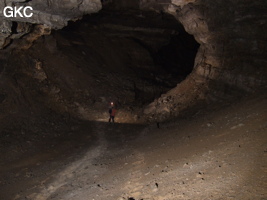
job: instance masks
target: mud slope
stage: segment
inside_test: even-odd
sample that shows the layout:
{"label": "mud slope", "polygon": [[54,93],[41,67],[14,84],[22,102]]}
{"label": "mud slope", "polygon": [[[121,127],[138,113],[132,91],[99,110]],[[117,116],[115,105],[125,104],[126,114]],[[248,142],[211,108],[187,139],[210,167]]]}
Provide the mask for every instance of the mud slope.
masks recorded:
{"label": "mud slope", "polygon": [[[20,149],[6,152],[0,167],[0,199],[22,199],[41,200],[50,199],[79,200],[90,199],[101,200],[112,199],[116,200],[131,199],[161,200],[180,199],[241,199],[246,200],[251,199],[258,200],[267,199],[266,186],[267,176],[267,104],[266,95],[255,98],[248,98],[238,103],[232,103],[221,105],[213,105],[204,109],[199,107],[198,112],[188,113],[178,119],[160,125],[159,130],[154,123],[149,126],[125,124],[110,124],[102,122],[68,122],[71,130],[64,130],[56,137],[29,144],[25,140],[18,141],[18,145],[28,145],[29,149],[24,155],[29,159],[14,156],[20,154]],[[10,160],[9,155],[16,159]],[[1,152],[4,153],[1,144]],[[61,135],[65,135],[63,140]]]}

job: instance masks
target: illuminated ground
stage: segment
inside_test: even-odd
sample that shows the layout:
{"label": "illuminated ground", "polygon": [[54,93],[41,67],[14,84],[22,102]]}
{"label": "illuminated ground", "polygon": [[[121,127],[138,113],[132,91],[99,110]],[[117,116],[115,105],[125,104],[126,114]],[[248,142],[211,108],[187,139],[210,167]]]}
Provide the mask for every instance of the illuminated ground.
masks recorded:
{"label": "illuminated ground", "polygon": [[[88,199],[92,200],[109,199],[121,200],[126,199],[166,200],[189,199],[249,199],[258,200],[266,199],[267,165],[267,107],[266,96],[245,100],[241,102],[222,106],[211,106],[207,109],[199,108],[198,112],[188,113],[179,119],[161,125],[159,130],[154,123],[150,126],[130,124],[110,124],[102,122],[78,122],[71,124],[54,138],[42,136],[34,138],[40,142],[19,141],[17,147],[8,152],[4,152],[2,143],[1,154],[6,156],[1,159],[0,184],[1,188],[0,199],[28,199],[37,200],[52,199],[81,200]],[[23,147],[27,147],[29,151],[23,152]]]}

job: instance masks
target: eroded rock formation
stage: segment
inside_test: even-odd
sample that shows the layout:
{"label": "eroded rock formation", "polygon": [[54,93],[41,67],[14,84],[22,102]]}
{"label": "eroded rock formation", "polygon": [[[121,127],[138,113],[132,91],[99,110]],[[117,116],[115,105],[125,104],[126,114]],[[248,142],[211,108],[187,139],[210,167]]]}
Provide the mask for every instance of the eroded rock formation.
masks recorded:
{"label": "eroded rock formation", "polygon": [[[266,45],[266,35],[264,31],[267,27],[266,7],[267,5],[266,1],[213,1],[195,0],[189,1],[177,0],[173,0],[172,3],[162,3],[161,9],[175,16],[184,26],[187,32],[194,35],[195,38],[201,45],[196,58],[194,70],[191,74],[185,81],[153,103],[145,110],[145,114],[150,114],[152,119],[157,117],[159,121],[166,117],[178,115],[180,110],[192,105],[195,99],[213,99],[224,98],[228,95],[234,94],[237,95],[244,92],[257,90],[257,88],[266,85]],[[148,8],[155,2],[151,1],[145,1],[144,7]]]}
{"label": "eroded rock formation", "polygon": [[[194,68],[192,73],[180,84],[177,80],[178,85],[145,108],[144,112],[147,118],[153,121],[161,121],[179,115],[179,112],[195,104],[200,100],[208,101],[222,99],[232,96],[241,95],[245,92],[252,92],[266,85],[266,46],[267,37],[265,33],[267,20],[266,11],[267,4],[265,0],[249,1],[225,1],[221,0],[217,1],[197,0],[164,0],[160,1],[150,0],[138,0],[124,1],[101,1],[109,12],[119,13],[124,10],[129,11],[134,8],[136,16],[138,12],[139,17],[143,17],[143,13],[152,10],[158,13],[168,13],[174,16],[184,27],[187,32],[193,35],[196,40],[200,45],[197,55],[194,61]],[[1,20],[1,35],[0,44],[2,48],[11,44],[10,47],[27,49],[39,36],[50,33],[52,29],[60,29],[67,25],[68,21],[77,19],[88,13],[98,12],[101,8],[101,2],[96,0],[59,1],[4,1],[0,3],[1,7],[8,5],[31,5],[34,9],[34,18],[27,18],[5,19],[0,13]],[[128,31],[132,29],[131,24],[124,26],[105,25],[108,32],[110,29]],[[151,49],[156,48],[155,43],[143,40],[142,42]],[[18,38],[23,38],[22,41],[16,42]],[[120,37],[121,32],[115,37]]]}
{"label": "eroded rock formation", "polygon": [[[199,45],[192,36],[186,33],[181,25],[171,15],[152,12],[147,12],[140,15],[137,11],[115,13],[107,11],[91,16],[87,16],[83,20],[71,23],[68,27],[37,39],[32,47],[26,51],[14,51],[12,57],[8,57],[8,66],[13,66],[12,71],[16,71],[15,81],[20,83],[18,87],[25,93],[28,93],[27,97],[32,96],[40,100],[39,105],[44,105],[61,113],[67,112],[74,116],[87,120],[106,120],[107,110],[110,101],[114,102],[120,111],[116,119],[122,122],[136,122],[141,116],[141,108],[169,90],[184,79],[192,70],[195,56]],[[14,41],[12,48],[16,42],[17,48],[28,47],[32,43],[24,39],[19,42]],[[32,33],[26,36],[33,41]],[[4,75],[10,78],[12,74]],[[20,94],[14,94],[11,96],[20,96]],[[39,33],[43,33],[40,26]]]}
{"label": "eroded rock formation", "polygon": [[[80,19],[83,15],[98,12],[102,7],[101,0],[76,0],[72,1],[64,0],[48,0],[44,1],[40,0],[29,1],[23,0],[6,0],[0,2],[0,6],[1,10],[0,15],[0,48],[3,48],[9,44],[12,39],[19,38],[26,34],[30,32],[31,28],[34,24],[42,25],[46,28],[55,29],[60,29],[67,25],[68,21]],[[10,18],[5,18],[3,11],[6,6],[17,7],[24,6],[31,6],[33,10],[31,12],[33,13],[32,17],[24,17],[18,16]]]}

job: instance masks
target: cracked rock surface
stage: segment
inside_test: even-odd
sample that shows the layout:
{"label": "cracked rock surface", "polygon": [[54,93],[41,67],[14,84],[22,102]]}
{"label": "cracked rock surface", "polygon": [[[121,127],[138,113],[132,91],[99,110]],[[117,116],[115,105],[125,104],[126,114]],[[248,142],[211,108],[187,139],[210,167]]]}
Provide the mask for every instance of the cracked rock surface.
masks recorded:
{"label": "cracked rock surface", "polygon": [[[60,29],[67,25],[68,21],[80,19],[83,15],[98,12],[102,7],[101,0],[74,0],[70,1],[66,0],[48,0],[44,1],[40,0],[28,1],[0,1],[0,38],[0,48],[2,48],[9,44],[11,37],[21,37],[29,32],[29,26],[36,24],[43,25],[51,29]],[[10,18],[5,18],[3,11],[6,6],[18,7],[23,6],[31,6],[33,10],[33,16],[28,18],[19,16]],[[17,30],[12,30],[13,28],[18,26]],[[24,29],[20,27],[25,27]]]}

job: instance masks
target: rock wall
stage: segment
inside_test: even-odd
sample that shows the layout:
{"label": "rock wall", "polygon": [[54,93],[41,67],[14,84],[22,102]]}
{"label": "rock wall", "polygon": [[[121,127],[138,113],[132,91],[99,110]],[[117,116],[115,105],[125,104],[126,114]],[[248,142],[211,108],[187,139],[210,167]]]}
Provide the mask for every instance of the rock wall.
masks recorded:
{"label": "rock wall", "polygon": [[220,0],[216,1],[200,0],[173,0],[171,1],[162,1],[160,6],[155,6],[156,1],[144,1],[142,5],[144,9],[152,9],[162,10],[175,16],[184,26],[187,32],[194,35],[195,39],[201,44],[195,62],[194,70],[187,79],[175,88],[152,103],[144,110],[150,119],[161,121],[169,117],[178,115],[180,111],[192,105],[198,100],[217,99],[225,98],[229,95],[239,95],[245,92],[252,92],[266,85],[267,78],[267,50],[267,36],[265,32],[267,29],[267,16],[266,14],[267,2],[263,0],[251,1],[245,1],[241,0],[231,1]]}
{"label": "rock wall", "polygon": [[[3,74],[5,78],[19,83],[7,84],[17,89],[12,94],[5,90],[0,88],[0,94],[10,94],[6,102],[10,102],[10,106],[6,104],[4,108],[13,106],[10,97],[22,96],[23,102],[29,102],[32,107],[37,104],[60,113],[68,114],[86,120],[107,120],[107,109],[113,101],[119,111],[115,119],[121,122],[126,122],[130,123],[139,122],[142,115],[142,107],[177,85],[178,80],[182,81],[187,74],[191,72],[198,45],[192,37],[186,33],[181,25],[170,15],[151,12],[143,13],[141,18],[136,11],[132,13],[126,12],[115,13],[105,11],[95,15],[87,16],[83,19],[73,23],[61,30],[55,31],[49,36],[49,29],[44,29],[42,25],[36,26],[37,29],[22,40],[13,41],[12,46],[20,51],[13,51],[12,56],[8,56],[7,67],[9,71]],[[168,69],[161,63],[174,63],[172,68]],[[169,47],[171,38],[176,38],[175,46]],[[181,55],[171,55],[166,58],[170,51],[177,52]],[[29,49],[21,51],[21,48],[27,49],[35,38],[34,44]],[[38,35],[46,35],[37,39]],[[190,69],[185,74],[184,69]],[[175,57],[184,58],[180,60]],[[22,91],[21,95],[18,91]],[[19,109],[18,105],[17,114]]]}
{"label": "rock wall", "polygon": [[[17,18],[9,19],[3,18],[3,13],[0,13],[0,48],[7,47],[10,43],[14,47],[30,48],[32,42],[41,35],[50,33],[51,29],[59,29],[67,25],[68,20],[75,20],[86,14],[99,11],[102,7],[101,2],[110,10],[116,12],[121,9],[136,9],[140,8],[140,18],[145,10],[153,10],[159,13],[166,12],[172,14],[176,19],[182,23],[186,31],[194,36],[200,45],[196,58],[193,72],[181,83],[160,98],[152,103],[143,111],[150,120],[161,121],[179,115],[180,111],[190,107],[200,100],[208,101],[221,99],[244,94],[244,92],[252,92],[266,86],[267,80],[267,54],[267,35],[264,30],[267,30],[267,17],[266,13],[267,7],[267,0],[257,0],[253,1],[245,0],[218,0],[214,1],[208,0],[133,0],[129,1],[113,0],[102,1],[98,0],[76,0],[72,1],[58,0],[36,1],[7,0],[0,2],[0,7],[2,8],[7,5],[31,5],[34,9],[34,18]],[[24,37],[23,42],[15,42],[15,39]]]}
{"label": "rock wall", "polygon": [[[24,35],[30,32],[31,28],[33,24],[43,25],[47,28],[54,29],[60,29],[67,25],[69,20],[76,20],[82,17],[83,15],[98,12],[102,7],[101,0],[71,0],[73,1],[65,0],[48,0],[44,1],[40,0],[29,1],[23,0],[5,0],[0,2],[0,49],[6,47],[13,39],[20,38]],[[19,16],[10,18],[5,18],[3,11],[6,6],[18,7],[23,6],[31,6],[33,10],[33,16],[28,18]]]}

